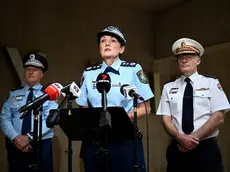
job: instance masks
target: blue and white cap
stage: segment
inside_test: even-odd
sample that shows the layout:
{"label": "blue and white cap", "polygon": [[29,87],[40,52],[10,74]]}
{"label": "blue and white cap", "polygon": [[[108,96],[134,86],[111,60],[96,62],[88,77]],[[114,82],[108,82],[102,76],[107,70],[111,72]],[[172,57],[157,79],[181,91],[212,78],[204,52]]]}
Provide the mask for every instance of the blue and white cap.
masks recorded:
{"label": "blue and white cap", "polygon": [[48,63],[46,59],[42,53],[36,52],[32,52],[34,53],[28,53],[28,54],[24,56],[23,61],[23,66],[24,68],[28,66],[34,66],[42,69],[43,73],[44,72],[48,69]]}
{"label": "blue and white cap", "polygon": [[119,28],[113,26],[109,26],[105,28],[97,34],[97,39],[98,43],[100,42],[100,38],[105,35],[109,35],[114,37],[118,39],[119,42],[123,45],[125,45],[126,41],[126,40],[122,32]]}

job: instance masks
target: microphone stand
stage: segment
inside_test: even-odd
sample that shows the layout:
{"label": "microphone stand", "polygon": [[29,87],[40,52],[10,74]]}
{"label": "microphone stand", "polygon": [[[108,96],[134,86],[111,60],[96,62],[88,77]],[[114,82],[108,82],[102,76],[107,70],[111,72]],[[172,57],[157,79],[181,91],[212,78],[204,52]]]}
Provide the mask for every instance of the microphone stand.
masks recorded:
{"label": "microphone stand", "polygon": [[[69,112],[68,115],[72,115],[71,111],[72,107],[72,100],[73,100],[77,97],[73,96],[74,95],[70,92],[68,92],[65,97],[64,100],[63,100],[58,108],[59,114],[60,112],[60,111],[64,106],[67,100],[67,108]],[[72,153],[73,155],[72,146],[72,140],[68,139],[68,147],[65,151],[65,152],[68,156],[68,172],[72,172]],[[59,115],[58,116],[59,118]]]}
{"label": "microphone stand", "polygon": [[[72,172],[72,152],[73,154],[72,147],[72,140],[68,139],[68,147],[66,151],[65,149],[65,151],[68,156],[68,172]],[[66,95],[67,99],[67,108],[69,111],[68,115],[72,115],[71,111],[72,107],[72,100],[71,98],[72,96],[68,94]]]}
{"label": "microphone stand", "polygon": [[[98,140],[97,145],[98,143],[98,149],[96,153],[97,154],[99,153],[100,155],[98,156],[102,157],[103,155],[103,163],[101,163],[99,164],[105,164],[104,168],[103,165],[100,166],[102,172],[107,172],[109,171],[108,160],[109,149],[108,148],[108,137],[107,139],[108,133],[107,134],[109,128],[110,129],[112,128],[111,121],[111,116],[107,109],[107,100],[106,91],[107,90],[103,89],[102,94],[102,110],[100,113],[99,127],[98,136]],[[101,160],[102,160],[102,158],[98,158]]]}
{"label": "microphone stand", "polygon": [[[33,142],[32,140],[33,149],[32,153],[33,155],[32,162],[33,163],[29,164],[29,168],[33,171],[40,172],[42,172],[42,116],[43,106],[42,102],[37,108],[33,108],[34,121],[33,132]],[[39,126],[39,131],[38,128],[38,124]]]}
{"label": "microphone stand", "polygon": [[140,166],[138,164],[138,134],[137,119],[137,97],[134,97],[133,101],[134,113],[134,124],[133,122],[134,126],[134,134],[135,138],[134,141],[135,139],[134,154],[134,172],[138,172],[140,168]]}
{"label": "microphone stand", "polygon": [[[47,118],[49,122],[46,121],[48,127],[51,128],[58,124],[60,117],[60,110],[63,108],[67,100],[67,108],[69,111],[68,115],[72,115],[71,111],[72,107],[72,99],[73,101],[76,97],[70,92],[67,92],[65,97],[58,107],[58,109],[52,110],[50,110],[49,115]],[[69,138],[68,140],[68,147],[65,151],[65,152],[68,156],[68,172],[72,172],[72,152],[73,154],[72,147],[72,142]]]}

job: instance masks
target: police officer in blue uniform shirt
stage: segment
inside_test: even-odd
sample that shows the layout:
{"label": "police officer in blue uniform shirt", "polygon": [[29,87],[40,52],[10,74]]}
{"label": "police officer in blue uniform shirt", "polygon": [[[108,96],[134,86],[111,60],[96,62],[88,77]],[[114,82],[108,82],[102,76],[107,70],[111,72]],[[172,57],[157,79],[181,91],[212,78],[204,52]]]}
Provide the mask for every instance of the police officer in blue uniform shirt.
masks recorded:
{"label": "police officer in blue uniform shirt", "polygon": [[[97,38],[99,46],[100,54],[103,60],[101,64],[88,67],[83,74],[81,88],[82,92],[80,96],[76,101],[80,106],[87,107],[102,107],[101,102],[101,93],[98,92],[96,88],[96,79],[99,74],[106,73],[111,77],[111,88],[107,95],[107,107],[115,106],[119,106],[123,107],[132,122],[134,117],[133,108],[133,100],[128,100],[120,93],[120,89],[123,84],[127,84],[136,86],[138,92],[144,99],[147,106],[147,112],[150,113],[151,108],[149,99],[153,97],[153,94],[151,90],[147,79],[140,65],[134,62],[127,62],[120,59],[121,55],[125,49],[126,40],[122,32],[117,27],[109,26],[98,33]],[[109,162],[108,164],[110,172],[134,172],[134,141],[131,140],[127,141],[112,141],[110,140],[108,144],[109,152],[110,152],[108,156]],[[84,160],[84,167],[87,172],[101,172],[100,166],[96,159],[95,151],[97,150],[97,146],[92,144],[92,142],[84,143],[83,144],[84,149],[81,153],[81,155]],[[140,172],[145,172],[145,166],[143,148],[142,140],[139,136],[138,148],[139,146],[138,155],[138,162],[141,167]],[[138,101],[137,116],[138,119],[142,117],[147,113],[143,102]]]}
{"label": "police officer in blue uniform shirt", "polygon": [[[48,69],[48,64],[46,60],[42,54],[38,53],[30,53],[23,58],[24,76],[24,87],[17,89],[11,90],[8,98],[4,104],[0,116],[0,126],[6,137],[6,146],[8,157],[9,168],[9,172],[20,172],[18,171],[29,172],[33,170],[28,167],[32,163],[31,160],[34,160],[33,151],[33,116],[32,112],[27,115],[22,119],[20,119],[21,113],[18,112],[19,108],[28,103],[27,99],[31,100],[45,94],[41,91],[42,87],[40,81],[43,77],[44,72]],[[52,148],[52,144],[51,139],[53,136],[53,130],[46,127],[46,118],[48,115],[50,109],[56,109],[58,105],[53,101],[47,101],[43,104],[42,137],[42,162],[43,172],[53,172]]]}
{"label": "police officer in blue uniform shirt", "polygon": [[167,132],[173,139],[166,152],[167,162],[168,160],[167,172],[223,172],[222,159],[220,150],[217,144],[218,128],[224,121],[224,115],[230,108],[229,102],[219,82],[219,80],[212,76],[202,75],[198,73],[197,68],[201,61],[201,57],[204,52],[203,46],[195,40],[188,38],[182,38],[174,42],[172,49],[173,53],[176,57],[178,67],[182,76],[175,80],[168,82],[164,85],[159,106],[157,111],[157,115],[162,115],[163,123]]}

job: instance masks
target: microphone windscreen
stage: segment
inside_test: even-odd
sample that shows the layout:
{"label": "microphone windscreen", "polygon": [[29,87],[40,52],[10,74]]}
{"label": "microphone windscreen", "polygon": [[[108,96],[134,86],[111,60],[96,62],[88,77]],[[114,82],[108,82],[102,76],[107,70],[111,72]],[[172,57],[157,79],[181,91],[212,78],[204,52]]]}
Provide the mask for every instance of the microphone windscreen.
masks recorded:
{"label": "microphone windscreen", "polygon": [[105,73],[102,73],[98,75],[96,81],[97,81],[96,86],[97,89],[99,93],[102,93],[104,89],[106,92],[107,93],[108,93],[111,87],[111,80],[109,75]]}
{"label": "microphone windscreen", "polygon": [[55,100],[60,96],[60,92],[63,87],[62,85],[58,83],[53,83],[55,84],[52,84],[45,89],[44,92],[48,94],[49,96],[49,100]]}
{"label": "microphone windscreen", "polygon": [[123,84],[120,89],[121,94],[124,95],[124,87],[129,86],[128,84]]}

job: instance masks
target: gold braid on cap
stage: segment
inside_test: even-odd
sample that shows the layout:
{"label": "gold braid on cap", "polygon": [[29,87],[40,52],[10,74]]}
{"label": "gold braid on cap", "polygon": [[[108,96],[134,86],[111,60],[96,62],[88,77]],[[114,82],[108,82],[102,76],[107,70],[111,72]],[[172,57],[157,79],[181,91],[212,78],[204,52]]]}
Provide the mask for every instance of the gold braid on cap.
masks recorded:
{"label": "gold braid on cap", "polygon": [[178,47],[176,51],[176,55],[190,53],[198,53],[199,54],[200,53],[198,49],[195,47],[191,45],[186,45],[185,41],[182,41],[181,44],[182,45]]}
{"label": "gold braid on cap", "polygon": [[176,51],[176,55],[190,53],[198,53],[199,55],[199,51],[196,47],[189,45],[185,45],[178,47]]}

